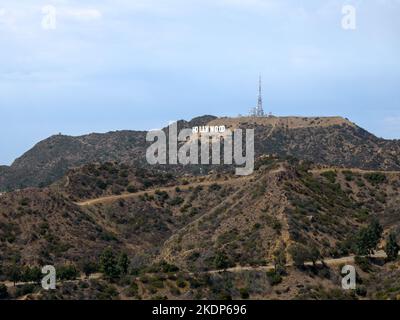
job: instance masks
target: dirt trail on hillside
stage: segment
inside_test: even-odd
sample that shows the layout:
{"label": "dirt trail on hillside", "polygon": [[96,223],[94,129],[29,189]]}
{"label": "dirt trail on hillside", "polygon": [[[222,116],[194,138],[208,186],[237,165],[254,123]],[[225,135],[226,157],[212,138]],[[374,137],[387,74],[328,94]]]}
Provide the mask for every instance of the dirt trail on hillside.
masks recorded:
{"label": "dirt trail on hillside", "polygon": [[[233,184],[239,181],[243,180],[247,180],[251,179],[251,176],[244,177],[225,180],[218,180],[199,182],[189,184],[185,185],[176,185],[168,187],[163,187],[152,189],[145,190],[133,193],[129,193],[118,195],[105,196],[97,198],[76,202],[77,205],[82,206],[89,206],[98,204],[102,203],[113,202],[122,199],[126,199],[143,195],[148,194],[153,194],[157,190],[166,192],[174,190],[177,186],[183,190],[187,190],[192,187],[201,186],[207,186],[215,183],[222,184]],[[333,168],[328,168],[314,169],[309,171],[312,173],[320,173],[333,170],[348,170],[353,172],[362,173],[368,173],[381,172],[387,174],[400,174],[400,171],[390,171],[368,170],[357,169],[339,168],[331,167]],[[279,168],[280,169],[274,171],[279,171],[283,169]]]}
{"label": "dirt trail on hillside", "polygon": [[393,174],[400,174],[400,171],[393,171],[373,170],[367,170],[355,168],[349,168],[331,167],[327,167],[329,168],[313,169],[308,172],[315,173],[322,173],[324,172],[337,170],[338,171],[350,171],[354,173],[359,173],[361,174],[366,173],[374,173]]}
{"label": "dirt trail on hillside", "polygon": [[[96,274],[92,274],[87,277],[83,275],[81,275],[78,279],[72,280],[57,281],[58,285],[60,282],[65,283],[79,283],[79,281],[88,280],[97,280],[102,278],[102,274],[100,273],[94,273]],[[31,282],[17,282],[15,285],[16,286],[29,285],[36,285],[39,283]],[[14,284],[14,283],[10,281],[5,281],[7,282],[0,282],[0,284],[4,284],[5,286],[9,288],[14,287]]]}
{"label": "dirt trail on hillside", "polygon": [[[245,266],[239,266],[226,269],[207,271],[205,273],[213,274],[217,273],[226,272],[231,272],[254,271],[270,271],[274,269],[274,265],[270,263],[270,265],[254,267],[249,266],[243,267]],[[354,264],[355,255],[348,256],[339,258],[325,259],[323,261],[325,265],[332,266],[337,266],[341,264]],[[373,258],[386,258],[386,253],[382,250],[376,252],[369,257]],[[310,266],[314,264],[311,262],[306,262],[305,265]],[[286,267],[292,267],[294,263],[286,264]],[[320,261],[316,263],[323,263]]]}
{"label": "dirt trail on hillside", "polygon": [[[224,269],[204,271],[198,273],[207,274],[216,274],[220,273],[227,272],[237,273],[245,271],[270,271],[274,269],[274,265],[270,264],[270,265],[254,267],[248,266],[240,266]],[[337,266],[343,264],[354,264],[355,255],[343,257],[332,259],[327,259],[323,260],[324,264],[331,266]],[[86,279],[97,280],[102,278],[102,273],[96,273],[86,277],[82,275],[78,279],[72,280],[60,281],[63,283],[77,283]],[[369,257],[374,258],[386,258],[386,254],[383,250],[379,250]],[[14,287],[14,283],[10,281],[0,282],[0,284],[4,284],[7,288]],[[31,284],[36,284],[31,282],[17,282],[16,286]],[[314,264],[311,262],[306,262],[305,265],[310,266]],[[286,265],[286,267],[293,267],[292,263]],[[195,275],[195,273],[188,273],[191,275]],[[320,261],[316,263],[319,264],[323,263]],[[140,280],[139,276],[136,280]]]}
{"label": "dirt trail on hillside", "polygon": [[[206,217],[213,214],[214,212],[220,208],[223,208],[226,204],[230,204],[230,208],[231,207],[237,204],[240,200],[240,199],[231,204],[231,202],[235,197],[238,194],[244,190],[242,189],[246,187],[247,186],[243,185],[240,188],[232,194],[227,197],[215,207],[214,207],[210,210],[204,214],[198,217],[194,220],[180,229],[164,242],[164,248],[166,248],[169,242],[173,240],[179,234],[185,230],[192,227],[198,223]],[[160,252],[164,254],[163,257],[168,261],[172,261],[173,256],[171,254],[168,249],[164,253],[164,249]],[[244,178],[238,178],[242,181],[246,179]],[[249,180],[249,177],[245,177],[247,178],[246,180]]]}
{"label": "dirt trail on hillside", "polygon": [[232,184],[243,181],[247,181],[251,179],[250,175],[245,177],[237,178],[225,180],[218,180],[199,182],[189,184],[185,185],[177,185],[166,187],[162,187],[153,189],[149,189],[137,192],[118,195],[106,196],[79,202],[76,202],[77,205],[82,206],[89,206],[98,204],[102,203],[113,202],[122,199],[126,199],[136,197],[147,194],[153,194],[157,191],[166,191],[164,192],[173,191],[177,187],[182,190],[187,190],[194,187],[201,186],[208,186],[216,183],[222,185],[228,184]]}

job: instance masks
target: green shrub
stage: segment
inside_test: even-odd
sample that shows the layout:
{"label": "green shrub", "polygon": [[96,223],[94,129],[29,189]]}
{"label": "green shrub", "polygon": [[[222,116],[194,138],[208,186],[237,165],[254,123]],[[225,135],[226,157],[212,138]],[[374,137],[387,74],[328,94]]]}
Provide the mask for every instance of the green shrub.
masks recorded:
{"label": "green shrub", "polygon": [[380,184],[386,181],[386,175],[382,173],[378,172],[373,172],[375,173],[368,173],[364,174],[364,178],[369,182],[374,185]]}
{"label": "green shrub", "polygon": [[178,196],[174,198],[169,201],[168,204],[170,204],[172,206],[176,206],[182,204],[184,201],[185,200],[181,197]]}
{"label": "green shrub", "polygon": [[9,296],[8,291],[6,285],[2,284],[0,284],[0,300],[5,299],[7,299]]}
{"label": "green shrub", "polygon": [[321,176],[325,177],[329,182],[334,183],[336,182],[337,173],[334,171],[327,171],[322,173],[321,172]]}
{"label": "green shrub", "polygon": [[126,291],[126,293],[128,297],[132,297],[137,296],[139,292],[139,288],[136,282],[132,282],[131,284]]}
{"label": "green shrub", "polygon": [[101,189],[104,190],[107,188],[107,183],[100,179],[101,180],[99,180],[96,182],[96,186]]}
{"label": "green shrub", "polygon": [[117,259],[111,247],[107,247],[102,253],[100,257],[100,268],[101,272],[103,272],[106,277],[106,278],[113,279],[117,278],[120,274],[120,271],[117,264]]}
{"label": "green shrub", "polygon": [[129,193],[133,193],[137,192],[137,188],[133,185],[128,185],[127,190]]}
{"label": "green shrub", "polygon": [[79,276],[79,272],[78,271],[74,265],[64,265],[56,268],[57,274],[57,278],[61,280],[74,280]]}
{"label": "green shrub", "polygon": [[31,284],[25,284],[21,286],[18,286],[16,292],[16,296],[19,297],[29,294],[33,293],[35,290],[35,285]]}
{"label": "green shrub", "polygon": [[365,286],[360,285],[356,287],[356,293],[357,295],[362,297],[366,297],[367,293],[367,288],[366,290]]}
{"label": "green shrub", "polygon": [[368,226],[363,228],[357,233],[356,238],[356,251],[358,255],[368,255],[372,254],[377,247],[382,236],[383,230],[382,226],[380,224],[377,220],[373,220]]}
{"label": "green shrub", "polygon": [[35,267],[29,268],[31,267],[26,267],[23,269],[22,276],[22,280],[25,282],[32,282],[39,283],[41,280],[43,276],[39,267]]}
{"label": "green shrub", "polygon": [[19,203],[21,206],[27,206],[29,204],[30,200],[28,198],[24,198],[20,200]]}
{"label": "green shrub", "polygon": [[186,281],[185,283],[184,279],[180,278],[178,279],[177,279],[176,283],[179,288],[185,288],[186,286]]}
{"label": "green shrub", "polygon": [[387,256],[387,261],[393,261],[397,260],[400,247],[396,240],[396,235],[393,233],[391,233],[386,241],[385,252]]}
{"label": "green shrub", "polygon": [[299,244],[294,244],[288,250],[294,262],[294,264],[296,267],[300,267],[304,266],[304,264],[308,259],[310,254],[308,248],[303,245]]}
{"label": "green shrub", "polygon": [[273,286],[277,285],[282,282],[282,278],[281,275],[273,270],[267,272],[267,277],[271,286]]}
{"label": "green shrub", "polygon": [[244,299],[249,299],[250,295],[248,289],[246,288],[242,288],[239,290],[241,298]]}
{"label": "green shrub", "polygon": [[176,266],[172,264],[170,264],[165,261],[161,261],[160,263],[153,264],[153,265],[145,269],[149,273],[174,273],[179,271],[179,268]]}
{"label": "green shrub", "polygon": [[371,264],[368,258],[366,257],[364,257],[356,256],[354,260],[355,264],[359,266],[362,271],[367,272],[371,271]]}
{"label": "green shrub", "polygon": [[343,170],[342,173],[344,174],[346,181],[348,181],[349,182],[354,180],[354,173],[352,171],[348,170]]}
{"label": "green shrub", "polygon": [[164,282],[163,280],[156,277],[152,278],[151,278],[149,283],[151,287],[159,289],[161,289],[165,287]]}
{"label": "green shrub", "polygon": [[216,269],[226,269],[233,266],[234,265],[227,256],[224,252],[218,252],[214,258],[214,265]]}
{"label": "green shrub", "polygon": [[100,300],[111,300],[117,297],[118,296],[118,292],[116,288],[113,286],[109,285],[104,288],[102,288],[101,293],[100,291],[97,295],[97,299]]}
{"label": "green shrub", "polygon": [[82,270],[85,274],[87,276],[94,273],[98,271],[99,269],[98,265],[94,262],[93,261],[89,261],[85,260],[82,264]]}
{"label": "green shrub", "polygon": [[213,184],[209,186],[209,191],[213,192],[214,191],[218,191],[222,188],[219,184],[215,183],[213,183]]}
{"label": "green shrub", "polygon": [[159,200],[164,201],[168,199],[169,197],[168,193],[165,191],[156,190],[155,193]]}

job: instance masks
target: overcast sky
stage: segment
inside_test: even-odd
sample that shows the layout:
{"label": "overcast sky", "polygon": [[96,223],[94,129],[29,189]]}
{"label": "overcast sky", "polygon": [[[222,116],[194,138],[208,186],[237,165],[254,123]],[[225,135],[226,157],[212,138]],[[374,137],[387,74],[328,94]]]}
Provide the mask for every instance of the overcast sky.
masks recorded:
{"label": "overcast sky", "polygon": [[[263,75],[265,109],[276,115],[338,115],[347,117],[376,135],[388,138],[400,138],[400,0],[339,1],[335,0],[146,0],[0,0],[0,164],[8,164],[40,140],[59,132],[71,135],[125,129],[149,129],[162,127],[172,120],[208,114],[234,116],[247,113],[249,108],[256,104],[258,73]],[[346,3],[356,7],[356,30],[343,30],[342,25],[342,8]],[[51,4],[56,10],[55,29],[46,29],[49,25],[42,8]]]}

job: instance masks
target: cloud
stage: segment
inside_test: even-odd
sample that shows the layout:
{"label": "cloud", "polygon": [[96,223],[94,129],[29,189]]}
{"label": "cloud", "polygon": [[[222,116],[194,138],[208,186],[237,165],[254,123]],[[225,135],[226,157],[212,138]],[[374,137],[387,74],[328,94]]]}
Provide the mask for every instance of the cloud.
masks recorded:
{"label": "cloud", "polygon": [[65,17],[72,18],[83,21],[93,20],[97,20],[102,18],[102,12],[96,9],[73,8],[64,8],[59,10],[60,15]]}
{"label": "cloud", "polygon": [[392,116],[384,118],[384,124],[387,126],[395,127],[399,127],[400,129],[400,116]]}
{"label": "cloud", "polygon": [[291,57],[290,61],[293,66],[299,68],[312,68],[317,66],[321,68],[322,53],[320,48],[313,46],[300,46],[292,48]]}
{"label": "cloud", "polygon": [[[24,12],[19,12],[18,10],[7,8],[0,8],[0,30],[11,31],[15,31],[19,29],[17,24],[18,20],[29,19],[27,14]],[[0,37],[1,39],[1,35],[5,35],[3,31],[0,33]]]}
{"label": "cloud", "polygon": [[260,10],[267,11],[279,9],[283,7],[284,6],[284,2],[282,1],[270,0],[218,0],[216,3],[221,6],[227,7],[231,7],[235,8],[253,10]]}
{"label": "cloud", "polygon": [[393,139],[399,139],[400,135],[400,116],[396,115],[391,115],[393,116],[387,116],[382,119],[381,119],[376,123],[378,131],[380,135],[386,138]]}

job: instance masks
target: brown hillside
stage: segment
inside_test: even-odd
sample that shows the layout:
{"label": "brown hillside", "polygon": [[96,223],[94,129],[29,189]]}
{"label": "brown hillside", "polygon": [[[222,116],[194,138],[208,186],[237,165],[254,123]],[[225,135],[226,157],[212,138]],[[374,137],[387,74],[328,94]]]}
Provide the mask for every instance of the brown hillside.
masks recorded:
{"label": "brown hillside", "polygon": [[[347,120],[339,117],[312,117],[218,118],[210,116],[204,116],[188,121],[179,121],[178,125],[179,129],[210,124],[225,125],[232,128],[255,129],[255,148],[257,157],[264,155],[275,155],[281,157],[292,156],[318,164],[330,166],[350,167],[373,170],[400,170],[400,143],[396,140],[386,140],[378,138]],[[130,131],[119,131],[102,134],[93,134],[77,137],[59,135],[51,137],[39,143],[19,158],[9,167],[0,167],[0,190],[11,190],[33,186],[47,186],[63,177],[70,169],[92,163],[101,163],[113,161],[141,167],[146,166],[145,152],[149,144],[145,142],[146,132]],[[198,166],[163,166],[162,170],[172,172],[176,174],[206,174],[210,168],[205,167],[202,171]]]}

